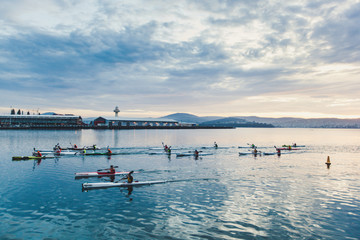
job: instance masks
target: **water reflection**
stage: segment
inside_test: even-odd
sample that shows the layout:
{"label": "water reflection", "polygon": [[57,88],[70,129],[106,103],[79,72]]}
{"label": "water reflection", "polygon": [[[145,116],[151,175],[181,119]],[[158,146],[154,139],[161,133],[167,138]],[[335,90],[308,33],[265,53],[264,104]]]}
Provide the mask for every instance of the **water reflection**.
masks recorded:
{"label": "water reflection", "polygon": [[[267,238],[285,239],[294,238],[321,239],[326,237],[357,239],[360,234],[359,226],[360,204],[359,147],[353,144],[358,141],[359,131],[290,129],[233,129],[235,130],[163,131],[82,131],[75,132],[45,131],[28,131],[0,132],[1,157],[0,180],[0,238],[22,239],[29,235],[34,239],[47,238],[56,239],[98,239],[122,237],[129,239],[248,239]],[[82,180],[74,181],[74,173],[109,166],[110,161],[126,170],[143,169],[138,176],[144,181],[164,179],[186,179],[181,181],[138,188],[130,187],[105,189],[83,193],[79,190]],[[115,155],[110,158],[98,156],[61,156],[54,162],[50,160],[14,162],[10,160],[13,155],[26,156],[34,146],[50,148],[57,142],[64,143],[75,142],[82,146],[99,143],[103,146],[113,146],[124,152],[137,154]],[[272,146],[295,141],[308,146],[305,151],[289,153],[285,151],[281,154],[281,162],[276,155],[239,156],[238,146],[242,143],[253,142],[260,146],[268,146],[274,151]],[[162,150],[154,150],[154,154],[149,154],[150,146],[158,147],[162,141],[170,142],[174,146],[172,155],[197,148],[213,154],[197,158],[192,155],[184,158],[167,157]],[[216,150],[203,146],[209,146],[209,139],[215,139],[221,146]],[[92,178],[95,182],[116,182],[119,178]],[[324,166],[328,154],[331,158],[331,169]],[[215,181],[202,181],[201,178],[215,178]]]}

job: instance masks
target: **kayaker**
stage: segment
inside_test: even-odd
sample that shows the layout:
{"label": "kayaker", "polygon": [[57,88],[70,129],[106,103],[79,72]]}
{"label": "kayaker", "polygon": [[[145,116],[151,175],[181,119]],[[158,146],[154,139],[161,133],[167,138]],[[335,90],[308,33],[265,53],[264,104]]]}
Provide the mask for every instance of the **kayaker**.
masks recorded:
{"label": "kayaker", "polygon": [[42,157],[42,155],[40,151],[37,151],[37,155],[36,156],[38,157]]}
{"label": "kayaker", "polygon": [[168,147],[169,148],[166,144],[164,147],[165,152],[166,151],[168,151]]}
{"label": "kayaker", "polygon": [[77,149],[78,148],[76,144],[74,144],[74,148]]}
{"label": "kayaker", "polygon": [[276,149],[277,151],[277,155],[280,156],[281,154],[281,150],[280,149]]}
{"label": "kayaker", "polygon": [[110,155],[112,154],[112,150],[111,152],[110,148],[107,149],[108,153],[107,151],[108,155]]}
{"label": "kayaker", "polygon": [[214,143],[214,147],[217,148],[218,148],[218,145],[215,141]]}
{"label": "kayaker", "polygon": [[61,152],[61,148],[58,148],[55,152],[55,154],[60,154]]}
{"label": "kayaker", "polygon": [[199,156],[199,152],[200,151],[196,150],[195,149],[194,154],[196,157]]}
{"label": "kayaker", "polygon": [[111,165],[109,171],[109,173],[114,174],[115,174],[115,169],[113,165]]}
{"label": "kayaker", "polygon": [[169,154],[171,154],[171,146],[166,149],[168,150],[164,150]]}
{"label": "kayaker", "polygon": [[133,176],[131,174],[135,171],[130,171],[124,179],[128,179],[127,180],[128,183],[132,183],[133,181]]}

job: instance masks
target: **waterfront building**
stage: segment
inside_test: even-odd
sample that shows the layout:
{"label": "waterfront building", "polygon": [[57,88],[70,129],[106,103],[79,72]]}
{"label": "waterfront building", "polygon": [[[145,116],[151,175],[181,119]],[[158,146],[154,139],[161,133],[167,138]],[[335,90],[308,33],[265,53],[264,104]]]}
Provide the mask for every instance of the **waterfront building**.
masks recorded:
{"label": "waterfront building", "polygon": [[130,127],[176,127],[180,126],[179,122],[175,120],[162,118],[135,118],[115,117],[99,117],[90,122],[95,126],[97,126],[101,127],[101,126],[113,128]]}
{"label": "waterfront building", "polygon": [[68,127],[74,128],[79,127],[83,125],[82,119],[80,116],[68,115],[15,115],[9,114],[11,115],[0,115],[0,127],[5,128],[34,128],[34,127],[39,128],[52,128],[56,127],[63,128],[70,128]]}

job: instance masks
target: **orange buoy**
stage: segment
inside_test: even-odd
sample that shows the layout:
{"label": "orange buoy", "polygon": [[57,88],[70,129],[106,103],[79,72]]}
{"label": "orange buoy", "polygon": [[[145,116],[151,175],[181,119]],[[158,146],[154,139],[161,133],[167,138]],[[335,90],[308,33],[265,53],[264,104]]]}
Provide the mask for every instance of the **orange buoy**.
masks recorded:
{"label": "orange buoy", "polygon": [[331,164],[329,155],[327,158],[327,162],[325,164],[329,167]]}

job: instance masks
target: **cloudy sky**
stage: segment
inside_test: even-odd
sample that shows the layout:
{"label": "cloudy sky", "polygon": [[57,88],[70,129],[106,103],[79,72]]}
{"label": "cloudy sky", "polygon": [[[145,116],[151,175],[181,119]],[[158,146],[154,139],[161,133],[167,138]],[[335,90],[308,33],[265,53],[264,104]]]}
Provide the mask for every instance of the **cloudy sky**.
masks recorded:
{"label": "cloudy sky", "polygon": [[9,113],[10,107],[43,112],[50,111],[88,116],[111,115],[115,106],[119,106],[121,116],[156,117],[178,112],[183,112],[204,116],[246,116],[253,115],[265,117],[323,117],[360,118],[360,0],[300,0],[296,1],[280,0],[206,0],[200,1],[122,0],[1,0],[0,21],[0,113]]}

